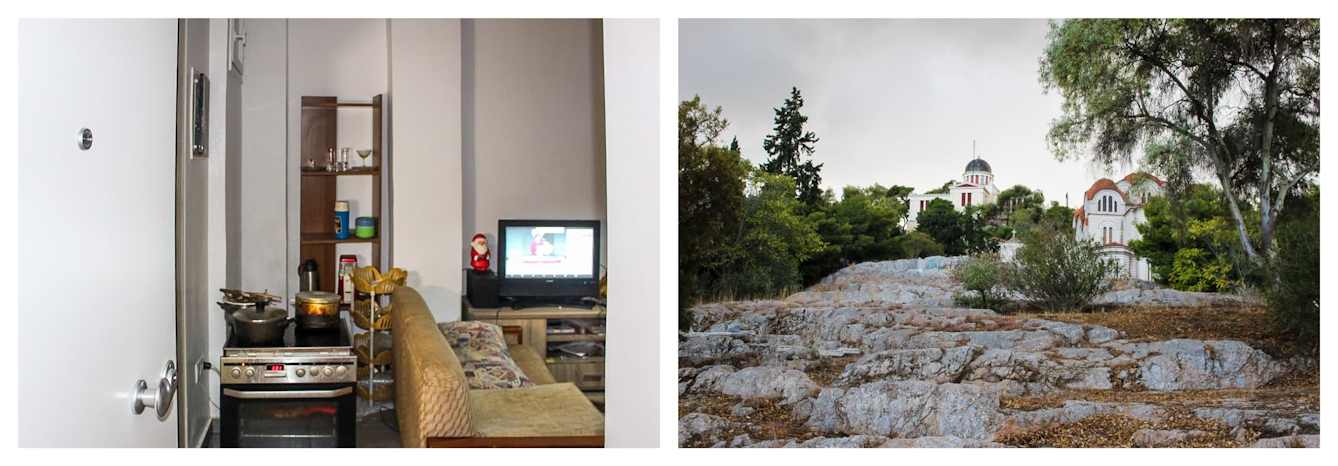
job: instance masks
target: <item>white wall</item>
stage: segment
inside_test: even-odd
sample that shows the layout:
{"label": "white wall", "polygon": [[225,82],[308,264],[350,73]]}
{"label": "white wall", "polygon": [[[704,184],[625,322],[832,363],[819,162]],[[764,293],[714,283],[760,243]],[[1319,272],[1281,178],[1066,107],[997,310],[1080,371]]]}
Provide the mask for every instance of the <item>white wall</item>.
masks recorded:
{"label": "white wall", "polygon": [[[241,188],[239,184],[242,140],[242,77],[234,70],[230,70],[228,48],[230,41],[228,19],[210,19],[209,24],[209,74],[211,82],[210,129],[210,156],[208,162],[208,266],[207,289],[211,298],[222,295],[216,290],[238,286],[240,274],[240,247],[239,222],[241,207],[238,198]],[[202,309],[207,313],[208,361],[218,363],[226,336],[226,325],[223,312],[213,301],[207,301]],[[210,400],[219,400],[218,381],[212,373],[201,379],[208,381]],[[212,417],[218,417],[218,409],[211,404],[205,403]]]}
{"label": "white wall", "polygon": [[[286,289],[282,296],[292,296],[298,288],[296,270],[299,263],[300,195],[300,172],[298,167],[301,162],[301,96],[335,96],[342,102],[370,102],[373,96],[386,93],[388,88],[387,64],[388,60],[386,19],[293,19],[288,21],[287,74],[287,157],[281,160],[287,178],[287,223],[290,233],[287,237],[284,273]],[[350,148],[350,164],[356,165],[362,161],[353,150],[371,148],[371,108],[342,108],[337,111],[336,154],[344,147]],[[350,217],[371,216],[372,183],[370,177],[340,177],[336,191],[337,199],[351,201]],[[335,254],[357,254],[359,266],[370,264],[371,243],[355,243],[337,245]]]}
{"label": "white wall", "polygon": [[[495,246],[498,219],[606,219],[605,121],[602,58],[602,29],[600,20],[566,19],[558,20],[462,20],[463,212],[462,239],[483,232]],[[461,270],[469,265],[464,241],[454,244],[455,262]],[[600,262],[606,265],[607,240],[604,235]]]}
{"label": "white wall", "polygon": [[461,235],[462,180],[461,171],[461,20],[397,20],[389,20],[389,53],[390,107],[388,113],[391,129],[388,139],[394,152],[392,194],[394,215],[391,242],[394,266],[409,271],[408,284],[420,292],[438,321],[459,321],[462,274],[456,258],[463,255],[464,245]]}
{"label": "white wall", "polygon": [[660,245],[659,199],[660,173],[659,166],[659,20],[605,20],[603,26],[603,49],[608,165],[608,230],[609,306],[606,369],[606,445],[612,447],[659,447],[659,394],[661,389],[659,363],[660,315],[673,307],[663,307],[660,298],[660,248],[646,245]]}
{"label": "white wall", "polygon": [[272,294],[287,296],[288,260],[287,239],[290,231],[297,232],[296,216],[289,223],[287,161],[286,152],[288,144],[287,121],[288,21],[281,19],[253,19],[247,21],[247,43],[244,69],[246,81],[242,91],[242,141],[240,177],[234,184],[240,188],[240,282],[236,284],[240,289],[260,291],[267,290]]}

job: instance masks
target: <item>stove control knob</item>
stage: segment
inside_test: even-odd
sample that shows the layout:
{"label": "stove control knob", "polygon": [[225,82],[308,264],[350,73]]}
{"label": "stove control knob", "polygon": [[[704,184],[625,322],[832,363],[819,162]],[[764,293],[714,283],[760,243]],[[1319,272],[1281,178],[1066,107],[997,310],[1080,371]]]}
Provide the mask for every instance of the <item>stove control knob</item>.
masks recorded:
{"label": "stove control knob", "polygon": [[336,368],[335,373],[340,376],[344,376],[347,372],[347,368],[343,366],[340,366]]}
{"label": "stove control knob", "polygon": [[334,372],[332,368],[328,366],[324,368],[322,372],[324,376],[331,376]]}
{"label": "stove control knob", "polygon": [[298,368],[295,372],[296,376],[300,377],[305,376],[306,371],[302,368]]}
{"label": "stove control knob", "polygon": [[246,377],[250,378],[250,377],[254,376],[255,372],[256,371],[252,368],[248,368],[244,370]]}
{"label": "stove control knob", "polygon": [[241,376],[241,370],[238,368],[233,368],[231,371],[231,376],[234,378],[240,378]]}

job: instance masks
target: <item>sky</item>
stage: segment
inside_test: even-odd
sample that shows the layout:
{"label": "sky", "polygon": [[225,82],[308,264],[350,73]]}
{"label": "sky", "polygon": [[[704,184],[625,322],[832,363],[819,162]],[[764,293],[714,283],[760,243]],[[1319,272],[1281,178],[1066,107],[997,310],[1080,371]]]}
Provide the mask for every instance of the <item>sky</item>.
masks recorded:
{"label": "sky", "polygon": [[743,156],[756,164],[768,159],[761,142],[774,131],[775,111],[797,86],[804,100],[805,130],[817,134],[813,162],[822,164],[822,185],[839,193],[844,186],[903,185],[923,192],[960,178],[973,152],[991,165],[1000,191],[1019,184],[1043,191],[1047,200],[1076,207],[1083,192],[1102,176],[1116,180],[1131,172],[1133,167],[1093,167],[1087,160],[1058,162],[1048,148],[1045,137],[1051,121],[1061,115],[1062,98],[1054,90],[1047,95],[1038,79],[1039,62],[1050,26],[1046,19],[851,20],[839,19],[805,20],[792,19],[686,20],[679,20],[679,100],[689,100],[696,94],[709,108],[723,107],[723,117],[731,123],[720,139],[724,145],[737,136]]}

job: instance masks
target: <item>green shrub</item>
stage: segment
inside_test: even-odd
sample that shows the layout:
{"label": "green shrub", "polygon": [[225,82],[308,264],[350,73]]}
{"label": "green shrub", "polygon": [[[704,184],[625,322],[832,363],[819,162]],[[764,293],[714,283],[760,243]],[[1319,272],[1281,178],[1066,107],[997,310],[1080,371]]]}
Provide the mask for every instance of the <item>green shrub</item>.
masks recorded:
{"label": "green shrub", "polygon": [[1014,265],[1004,275],[1004,288],[1013,291],[1049,312],[1062,312],[1078,310],[1097,296],[1110,290],[1118,271],[1118,264],[1101,258],[1099,254],[1100,247],[1094,240],[1078,241],[1065,234],[1044,234],[1034,231],[1025,238],[1023,247],[1018,250],[1014,258]]}
{"label": "green shrub", "polygon": [[966,293],[954,293],[953,302],[955,306],[982,309],[989,309],[1001,312],[1008,301],[1005,296],[1005,292],[1002,286],[1002,277],[1001,264],[993,258],[988,256],[981,256],[964,266],[953,270],[953,275],[961,284]]}
{"label": "green shrub", "polygon": [[1283,223],[1277,228],[1276,241],[1277,249],[1270,263],[1271,275],[1276,276],[1273,287],[1264,294],[1271,319],[1280,330],[1296,336],[1303,350],[1318,352],[1320,329],[1320,235],[1319,210],[1317,205],[1309,213],[1293,221]]}
{"label": "green shrub", "polygon": [[1224,257],[1213,257],[1203,250],[1198,248],[1184,248],[1175,253],[1171,270],[1166,279],[1173,289],[1184,291],[1199,292],[1228,292],[1241,285],[1241,280],[1234,277],[1232,264]]}
{"label": "green shrub", "polygon": [[943,249],[939,244],[935,243],[931,236],[921,231],[913,231],[903,236],[901,245],[908,258],[920,258],[943,255]]}

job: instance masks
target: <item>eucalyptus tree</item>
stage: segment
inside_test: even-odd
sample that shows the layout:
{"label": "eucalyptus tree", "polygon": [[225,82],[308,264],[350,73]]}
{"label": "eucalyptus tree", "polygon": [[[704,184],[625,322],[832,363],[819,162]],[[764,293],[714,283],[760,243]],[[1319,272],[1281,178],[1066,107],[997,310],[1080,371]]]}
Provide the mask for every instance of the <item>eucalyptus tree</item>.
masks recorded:
{"label": "eucalyptus tree", "polygon": [[[1089,158],[1098,165],[1129,164],[1136,149],[1144,149],[1144,161],[1165,175],[1172,195],[1190,184],[1196,172],[1213,176],[1223,189],[1234,230],[1249,261],[1262,266],[1272,252],[1274,231],[1286,200],[1310,190],[1319,172],[1319,62],[1320,28],[1318,19],[1082,19],[1052,23],[1048,45],[1040,60],[1040,80],[1048,92],[1057,90],[1063,98],[1062,115],[1053,121],[1047,138],[1052,151],[1059,160]],[[1259,223],[1251,225],[1244,212],[1257,205]],[[1251,242],[1249,230],[1258,228],[1258,244]]]}

